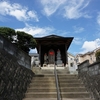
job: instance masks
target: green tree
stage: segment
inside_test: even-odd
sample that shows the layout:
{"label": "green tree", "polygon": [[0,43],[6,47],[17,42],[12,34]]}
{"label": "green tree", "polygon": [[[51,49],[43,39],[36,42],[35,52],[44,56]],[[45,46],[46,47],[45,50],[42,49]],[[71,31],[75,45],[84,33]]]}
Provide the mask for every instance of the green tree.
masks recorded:
{"label": "green tree", "polygon": [[18,42],[17,43],[18,47],[27,52],[27,53],[31,50],[29,49],[34,49],[36,46],[36,42],[32,35],[30,35],[24,32],[18,31],[17,32],[17,36]]}
{"label": "green tree", "polygon": [[0,35],[1,33],[4,37],[8,38],[12,43],[13,40],[12,36],[15,35],[16,35],[15,30],[7,27],[0,27]]}
{"label": "green tree", "polygon": [[[21,49],[27,53],[29,53],[30,49],[34,49],[36,46],[36,42],[32,35],[30,35],[27,33],[19,31],[15,32],[15,30],[7,27],[0,27],[0,34],[1,34],[5,37],[9,39],[12,43],[14,43]],[[17,39],[16,40],[12,37],[17,36]]]}
{"label": "green tree", "polygon": [[96,61],[100,61],[100,50],[98,51],[97,51],[95,55],[96,57]]}

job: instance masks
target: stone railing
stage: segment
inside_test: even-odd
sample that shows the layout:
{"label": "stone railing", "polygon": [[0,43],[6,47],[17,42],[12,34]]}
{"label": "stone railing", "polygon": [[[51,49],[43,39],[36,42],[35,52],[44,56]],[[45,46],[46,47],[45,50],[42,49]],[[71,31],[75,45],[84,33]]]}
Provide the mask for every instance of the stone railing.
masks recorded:
{"label": "stone railing", "polygon": [[26,91],[28,86],[29,86],[29,82],[30,83],[32,78],[34,75],[34,73],[29,69],[25,67],[18,64],[18,62],[16,62],[16,58],[12,55],[11,55],[8,53],[4,51],[0,50],[0,100],[22,100],[24,98],[25,94]]}
{"label": "stone railing", "polygon": [[86,87],[91,94],[91,97],[95,99],[96,100],[100,100],[100,62],[96,62],[90,65],[89,66],[89,62],[87,59],[86,61],[82,63],[79,65],[78,64],[78,69],[79,79],[80,77],[83,81]]}

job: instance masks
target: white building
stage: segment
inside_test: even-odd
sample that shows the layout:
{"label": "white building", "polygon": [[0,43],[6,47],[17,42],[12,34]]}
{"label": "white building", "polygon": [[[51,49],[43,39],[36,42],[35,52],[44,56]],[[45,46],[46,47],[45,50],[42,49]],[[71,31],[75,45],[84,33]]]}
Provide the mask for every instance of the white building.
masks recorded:
{"label": "white building", "polygon": [[75,57],[74,55],[68,52],[67,54],[68,56],[68,68],[70,73],[76,73],[77,71],[77,67]]}
{"label": "white building", "polygon": [[39,67],[39,62],[40,64],[39,58],[39,54],[35,53],[29,53],[29,54],[31,57],[31,67],[36,66],[34,67]]}
{"label": "white building", "polygon": [[96,62],[96,56],[95,55],[97,51],[100,51],[100,47],[98,48],[97,48],[94,50],[93,51],[82,54],[77,54],[75,58],[76,60],[76,64],[78,65],[86,60],[89,60],[90,65],[91,64],[95,62]]}

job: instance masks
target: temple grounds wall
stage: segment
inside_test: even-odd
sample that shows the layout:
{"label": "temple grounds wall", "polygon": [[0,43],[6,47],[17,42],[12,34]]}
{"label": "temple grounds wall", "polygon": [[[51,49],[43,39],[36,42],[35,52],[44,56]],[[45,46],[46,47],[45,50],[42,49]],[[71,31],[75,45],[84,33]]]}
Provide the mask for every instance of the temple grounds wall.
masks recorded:
{"label": "temple grounds wall", "polygon": [[19,49],[9,41],[2,36],[0,34],[0,100],[21,100],[25,97],[25,93],[31,81],[33,76],[34,76],[34,73],[32,71],[30,65],[31,67],[30,57],[25,53]]}
{"label": "temple grounds wall", "polygon": [[100,100],[100,61],[96,62],[92,63],[94,64],[89,64],[89,60],[87,60],[85,61],[79,65],[78,66],[78,74],[80,78],[81,78],[89,92],[90,92],[92,97],[96,99],[93,100]]}
{"label": "temple grounds wall", "polygon": [[33,71],[23,66],[19,65],[16,61],[15,57],[4,51],[1,51],[0,49],[0,100],[21,100],[25,97],[25,93],[31,81],[33,76],[34,76],[34,73],[32,72]]}
{"label": "temple grounds wall", "polygon": [[7,52],[15,57],[17,62],[20,64],[18,65],[21,65],[29,69],[31,69],[31,57],[26,53],[20,49],[15,45],[12,43],[7,39],[1,35],[0,36],[0,49]]}

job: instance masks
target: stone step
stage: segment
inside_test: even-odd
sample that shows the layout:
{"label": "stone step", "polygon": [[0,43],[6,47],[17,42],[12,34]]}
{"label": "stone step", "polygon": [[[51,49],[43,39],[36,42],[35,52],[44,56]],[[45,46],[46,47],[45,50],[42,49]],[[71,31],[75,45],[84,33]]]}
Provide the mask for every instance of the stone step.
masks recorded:
{"label": "stone step", "polygon": [[[49,74],[41,75],[43,74],[39,75],[35,75],[32,80],[29,86],[25,95],[25,99],[23,100],[48,100],[46,99],[51,100],[57,100],[57,91],[56,93],[57,89],[56,91],[55,77],[54,74],[47,73]],[[58,74],[59,85],[61,97],[62,99],[60,100],[91,100],[90,97],[89,93],[87,92],[85,87],[81,80],[77,78],[79,77],[77,75],[73,75],[65,74],[65,75],[60,73],[60,75]]]}
{"label": "stone step", "polygon": [[[45,98],[43,97],[48,98],[56,98],[57,97],[57,93],[55,92],[28,92],[30,93],[26,93],[25,97],[28,98],[33,98],[31,97],[38,98]],[[62,98],[90,98],[90,97],[89,93],[85,92],[62,92],[61,95]]]}
{"label": "stone step", "polygon": [[43,97],[48,98],[57,98],[57,92],[28,92],[30,93],[26,93],[25,97],[28,98],[45,98]]}
{"label": "stone step", "polygon": [[90,98],[90,96],[88,92],[61,92],[61,97],[64,98]]}
{"label": "stone step", "polygon": [[[65,78],[78,78],[78,76],[77,75],[65,74],[60,74],[62,75],[58,75],[58,77]],[[38,74],[33,77],[49,77],[47,78],[51,77],[55,77],[55,75],[51,74]]]}
{"label": "stone step", "polygon": [[87,91],[85,87],[77,87],[79,88],[75,87],[60,87],[60,92],[86,92]]}
{"label": "stone step", "polygon": [[62,87],[84,87],[84,84],[76,83],[69,83],[71,84],[67,83],[59,83],[59,86]]}
{"label": "stone step", "polygon": [[58,74],[58,78],[63,78],[67,79],[65,78],[75,79],[73,78],[78,79],[78,77],[76,76],[63,76],[65,75],[59,76]]}
{"label": "stone step", "polygon": [[[57,100],[57,98],[47,98],[49,99],[45,98],[25,98],[22,100]],[[63,98],[60,100],[93,100],[90,98],[82,98],[84,99],[80,98],[74,99],[75,98],[71,99],[73,98]]]}
{"label": "stone step", "polygon": [[[52,81],[50,80],[55,80],[55,77],[33,77],[32,81],[37,80],[47,81],[49,80]],[[59,81],[64,80],[74,80],[72,81],[79,80],[77,81],[81,80],[76,77],[75,78],[67,77],[66,78],[58,77],[58,80],[61,80]]]}
{"label": "stone step", "polygon": [[[65,76],[59,77],[58,75],[58,79],[66,80],[70,79],[68,80],[76,80],[74,79],[79,80],[81,80],[77,77],[73,77]],[[32,80],[37,79],[55,79],[55,76],[47,76],[49,77],[43,76],[45,77],[33,77]]]}
{"label": "stone step", "polygon": [[51,79],[55,79],[55,77],[33,77],[33,79],[31,80],[40,79],[40,80],[43,79],[44,80],[45,79],[50,80]]}
{"label": "stone step", "polygon": [[51,88],[45,87],[38,87],[40,88],[36,87],[30,87],[27,89],[56,89],[56,87],[49,87]]}
{"label": "stone step", "polygon": [[76,74],[62,74],[57,76],[67,76],[72,77],[70,76],[74,77],[72,76],[76,77],[79,75]]}
{"label": "stone step", "polygon": [[[55,83],[55,78],[51,79],[53,78],[46,79],[42,79],[37,78],[33,79],[32,79],[31,83],[37,82],[38,83],[42,83],[43,82],[47,83],[51,82],[51,81]],[[64,82],[69,83],[84,83],[80,80],[74,79],[58,79],[59,83],[60,82],[66,83]]]}
{"label": "stone step", "polygon": [[54,89],[49,88],[51,89],[48,88],[44,88],[40,89],[41,88],[37,89],[38,88],[34,89],[30,88],[32,89],[27,89],[27,92],[34,92],[32,91],[37,92],[56,92],[56,88]]}
{"label": "stone step", "polygon": [[43,82],[47,83],[51,82],[51,81],[55,83],[55,79],[49,79],[45,80],[39,79],[32,79],[31,83],[35,82],[39,83],[40,82],[41,83]]}
{"label": "stone step", "polygon": [[31,82],[39,81],[42,82],[44,82],[48,81],[46,82],[55,81],[55,78],[34,78],[34,80],[33,78]]}
{"label": "stone step", "polygon": [[34,75],[34,77],[54,77],[56,75],[50,74],[38,74]]}
{"label": "stone step", "polygon": [[44,81],[48,81],[55,80],[55,78],[50,77],[52,78],[48,78],[44,77],[46,78],[33,78],[32,81],[37,80],[38,80],[42,81],[40,80]]}
{"label": "stone step", "polygon": [[[34,75],[34,77],[51,77],[56,75],[53,74],[38,74]],[[79,77],[77,75],[69,74],[62,74],[60,75],[59,73],[58,77]]]}
{"label": "stone step", "polygon": [[70,79],[78,79],[78,77],[76,76],[67,76],[61,75],[63,76],[58,76],[58,78]]}
{"label": "stone step", "polygon": [[[48,70],[44,71],[42,69],[41,74],[47,75],[45,74],[50,74],[54,75],[54,70],[50,71],[48,71]],[[65,70],[66,71],[57,71],[57,74],[68,74],[69,72]]]}
{"label": "stone step", "polygon": [[[56,88],[47,88],[43,87],[39,88],[33,87],[35,88],[29,88],[28,87],[27,92],[34,92],[32,91],[37,92],[56,92]],[[68,88],[64,87],[62,88],[60,88],[60,92],[86,92],[86,89],[83,87],[78,88],[74,87],[66,87]]]}
{"label": "stone step", "polygon": [[73,83],[76,82],[80,83],[84,83],[80,80],[76,79],[58,79],[59,82],[64,82],[68,83],[66,82],[71,83],[69,82]]}
{"label": "stone step", "polygon": [[[59,82],[63,82],[64,84],[64,82],[69,83],[84,83],[80,80],[74,79],[58,79]],[[48,83],[52,81],[53,82],[55,82],[55,79],[50,80],[52,79],[43,80],[45,79],[41,80],[43,79],[34,79],[30,82],[35,82],[40,83],[38,82],[42,83],[43,82]]]}
{"label": "stone step", "polygon": [[35,85],[33,86],[40,85],[55,85],[55,82],[51,81],[49,82],[41,82],[37,83],[37,82],[30,83],[30,86]]}
{"label": "stone step", "polygon": [[[59,85],[61,86],[64,85],[65,87],[65,84],[68,88],[68,85],[72,86],[76,86],[74,85],[79,86],[84,86],[84,84],[80,82],[75,81],[77,82],[71,81],[59,81]],[[35,85],[33,86],[40,85],[55,85],[56,84],[55,81],[46,81],[48,82],[44,81],[46,82],[42,81],[35,81],[29,84],[31,85],[28,86],[32,86]]]}
{"label": "stone step", "polygon": [[58,80],[81,80],[76,77],[75,78],[67,77],[63,78],[61,77],[59,78],[58,76]]}
{"label": "stone step", "polygon": [[66,82],[71,83],[69,82],[73,83],[75,82],[84,83],[80,80],[74,79],[58,79],[59,82]]}
{"label": "stone step", "polygon": [[51,87],[55,87],[55,84],[40,84],[42,85],[38,84],[34,84],[30,85],[31,89],[33,87],[40,87],[38,88],[42,87],[46,87],[50,88]]}
{"label": "stone step", "polygon": [[[54,83],[55,85],[55,80],[46,80],[48,81],[44,80],[34,80],[29,84],[45,84]],[[73,83],[78,84],[78,83],[82,84],[83,82],[82,81],[74,80],[59,80],[59,83],[63,84],[66,83],[70,83],[68,84]]]}
{"label": "stone step", "polygon": [[[34,87],[55,87],[57,85],[53,83],[46,84],[48,83],[32,83],[28,86],[32,87],[36,86]],[[69,83],[71,84],[67,83],[60,83],[59,86],[62,87],[84,87],[84,84],[76,83]]]}

